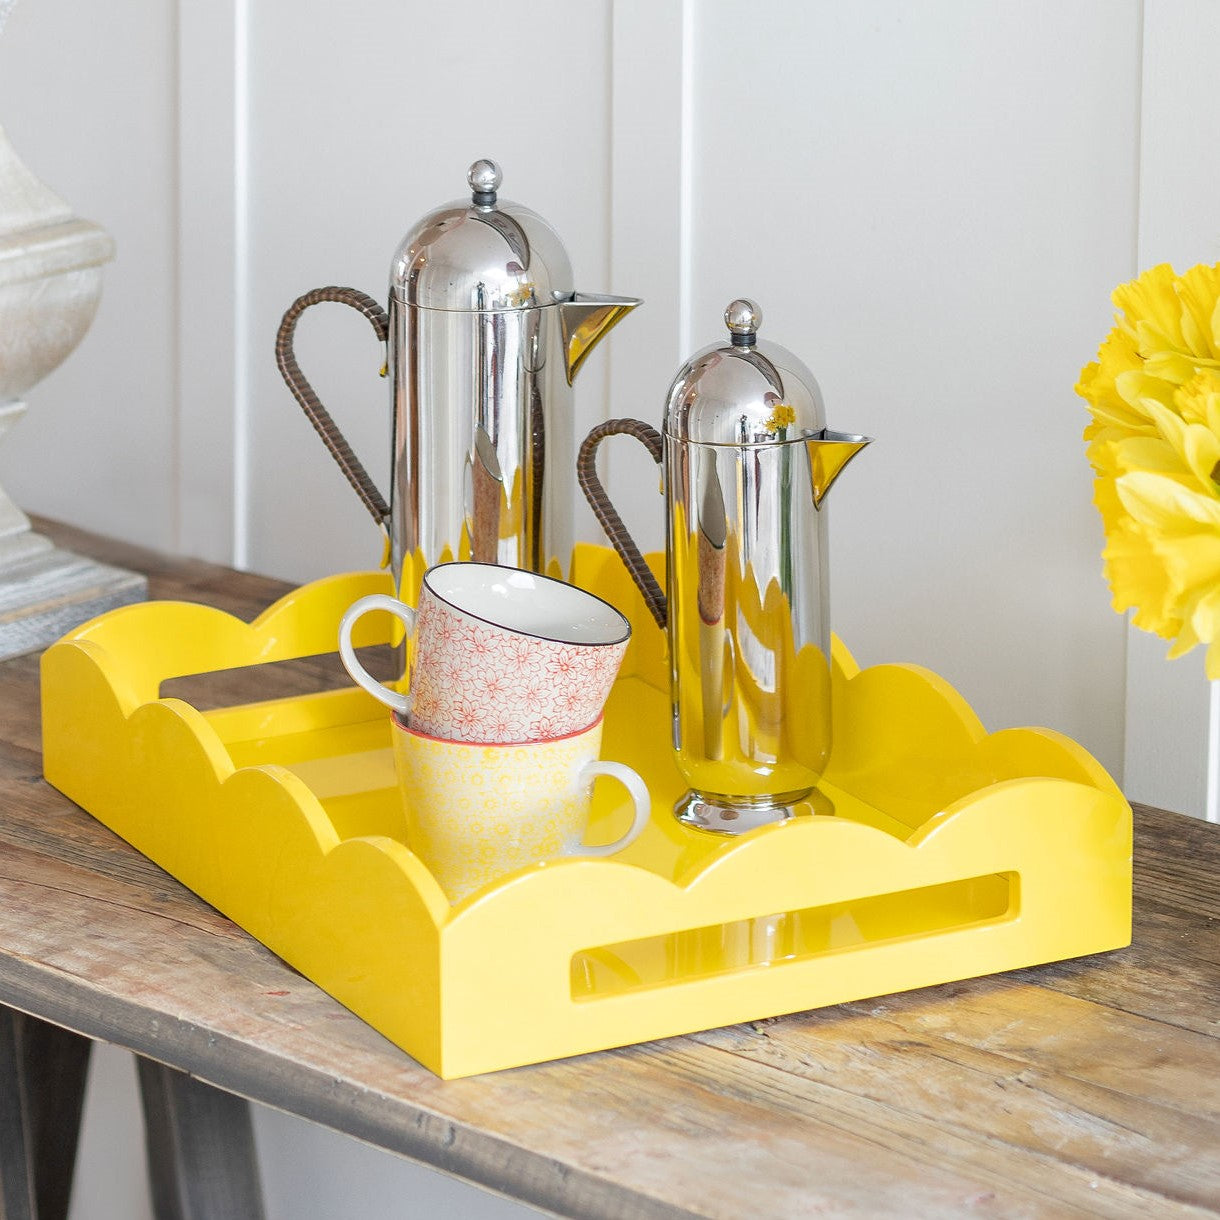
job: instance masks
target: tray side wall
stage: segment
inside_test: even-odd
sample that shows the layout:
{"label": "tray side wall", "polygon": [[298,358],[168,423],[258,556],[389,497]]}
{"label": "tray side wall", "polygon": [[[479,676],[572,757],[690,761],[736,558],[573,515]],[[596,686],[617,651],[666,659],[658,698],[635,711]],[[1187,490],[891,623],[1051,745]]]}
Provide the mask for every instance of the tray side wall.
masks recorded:
{"label": "tray side wall", "polygon": [[[792,1012],[1123,947],[1131,938],[1131,810],[1125,801],[1067,781],[1034,779],[1002,785],[952,813],[913,847],[871,828],[822,818],[792,823],[742,841],[684,890],[640,869],[611,870],[590,862],[566,862],[508,885],[456,917],[442,933],[446,1003],[441,1075],[459,1076]],[[1015,872],[1014,905],[1007,915],[970,926],[849,944],[802,958],[743,964],[733,968],[587,998],[573,998],[572,957],[584,951],[633,939],[741,921],[974,877]],[[489,1026],[487,1012],[506,1014]]]}

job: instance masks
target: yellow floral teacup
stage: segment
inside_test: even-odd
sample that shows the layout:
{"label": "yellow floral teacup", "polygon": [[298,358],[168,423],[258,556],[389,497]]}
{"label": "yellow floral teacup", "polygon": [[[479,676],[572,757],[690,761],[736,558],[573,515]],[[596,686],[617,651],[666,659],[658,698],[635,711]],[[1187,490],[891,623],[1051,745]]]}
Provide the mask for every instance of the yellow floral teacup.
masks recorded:
{"label": "yellow floral teacup", "polygon": [[[496,878],[521,867],[561,855],[604,856],[617,852],[637,837],[648,821],[651,806],[647,788],[637,773],[623,764],[599,759],[603,722],[563,738],[512,744],[482,744],[434,738],[411,728],[396,715],[393,719],[394,754],[405,806],[409,848],[423,861],[453,903]],[[581,842],[589,819],[593,780],[600,775],[614,778],[627,789],[634,807],[634,822],[626,834],[612,844],[591,846]]]}

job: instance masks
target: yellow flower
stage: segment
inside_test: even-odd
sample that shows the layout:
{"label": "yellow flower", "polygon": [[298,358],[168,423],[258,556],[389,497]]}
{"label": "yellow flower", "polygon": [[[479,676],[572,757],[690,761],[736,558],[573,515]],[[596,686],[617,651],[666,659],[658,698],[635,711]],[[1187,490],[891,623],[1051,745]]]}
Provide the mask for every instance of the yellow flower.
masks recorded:
{"label": "yellow flower", "polygon": [[1169,656],[1179,656],[1201,642],[1208,644],[1207,674],[1220,679],[1220,442],[1220,264],[1213,267],[1198,266],[1178,277],[1168,265],[1157,266],[1115,291],[1116,325],[1099,349],[1097,361],[1084,367],[1076,390],[1088,403],[1092,422],[1084,429],[1088,458],[1095,472],[1094,500],[1105,526],[1104,566],[1118,612],[1132,609],[1134,625],[1174,641]]}

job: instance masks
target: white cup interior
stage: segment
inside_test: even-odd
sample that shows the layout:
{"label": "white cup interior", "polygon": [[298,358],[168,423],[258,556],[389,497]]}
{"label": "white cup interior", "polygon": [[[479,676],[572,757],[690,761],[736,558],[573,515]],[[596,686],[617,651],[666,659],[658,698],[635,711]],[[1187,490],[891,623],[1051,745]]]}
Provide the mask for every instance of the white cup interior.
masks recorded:
{"label": "white cup interior", "polygon": [[630,624],[618,610],[598,597],[564,582],[514,568],[474,562],[456,562],[438,565],[425,574],[424,583],[435,596],[471,617],[518,632],[558,642],[586,645],[608,645],[622,642],[630,635]]}

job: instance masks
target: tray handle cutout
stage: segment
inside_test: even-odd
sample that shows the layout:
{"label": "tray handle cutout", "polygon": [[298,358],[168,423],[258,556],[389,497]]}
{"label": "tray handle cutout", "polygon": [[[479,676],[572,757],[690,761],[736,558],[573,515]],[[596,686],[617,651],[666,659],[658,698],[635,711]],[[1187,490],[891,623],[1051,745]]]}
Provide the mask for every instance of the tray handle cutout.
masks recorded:
{"label": "tray handle cutout", "polygon": [[[343,667],[337,651],[167,677],[160,682],[155,698],[178,698],[204,713],[242,708],[251,704],[252,691],[260,703],[274,699],[305,698],[301,688],[302,678],[309,683],[308,693],[357,690]],[[401,664],[392,645],[372,645],[358,650],[358,654],[368,670],[381,680],[390,681],[397,677]]]}
{"label": "tray handle cutout", "polygon": [[1015,871],[982,875],[933,885],[685,930],[582,950],[572,956],[570,976],[573,1001],[588,1001],[752,969],[772,967],[985,924],[1012,920],[1019,914],[1019,875]]}

